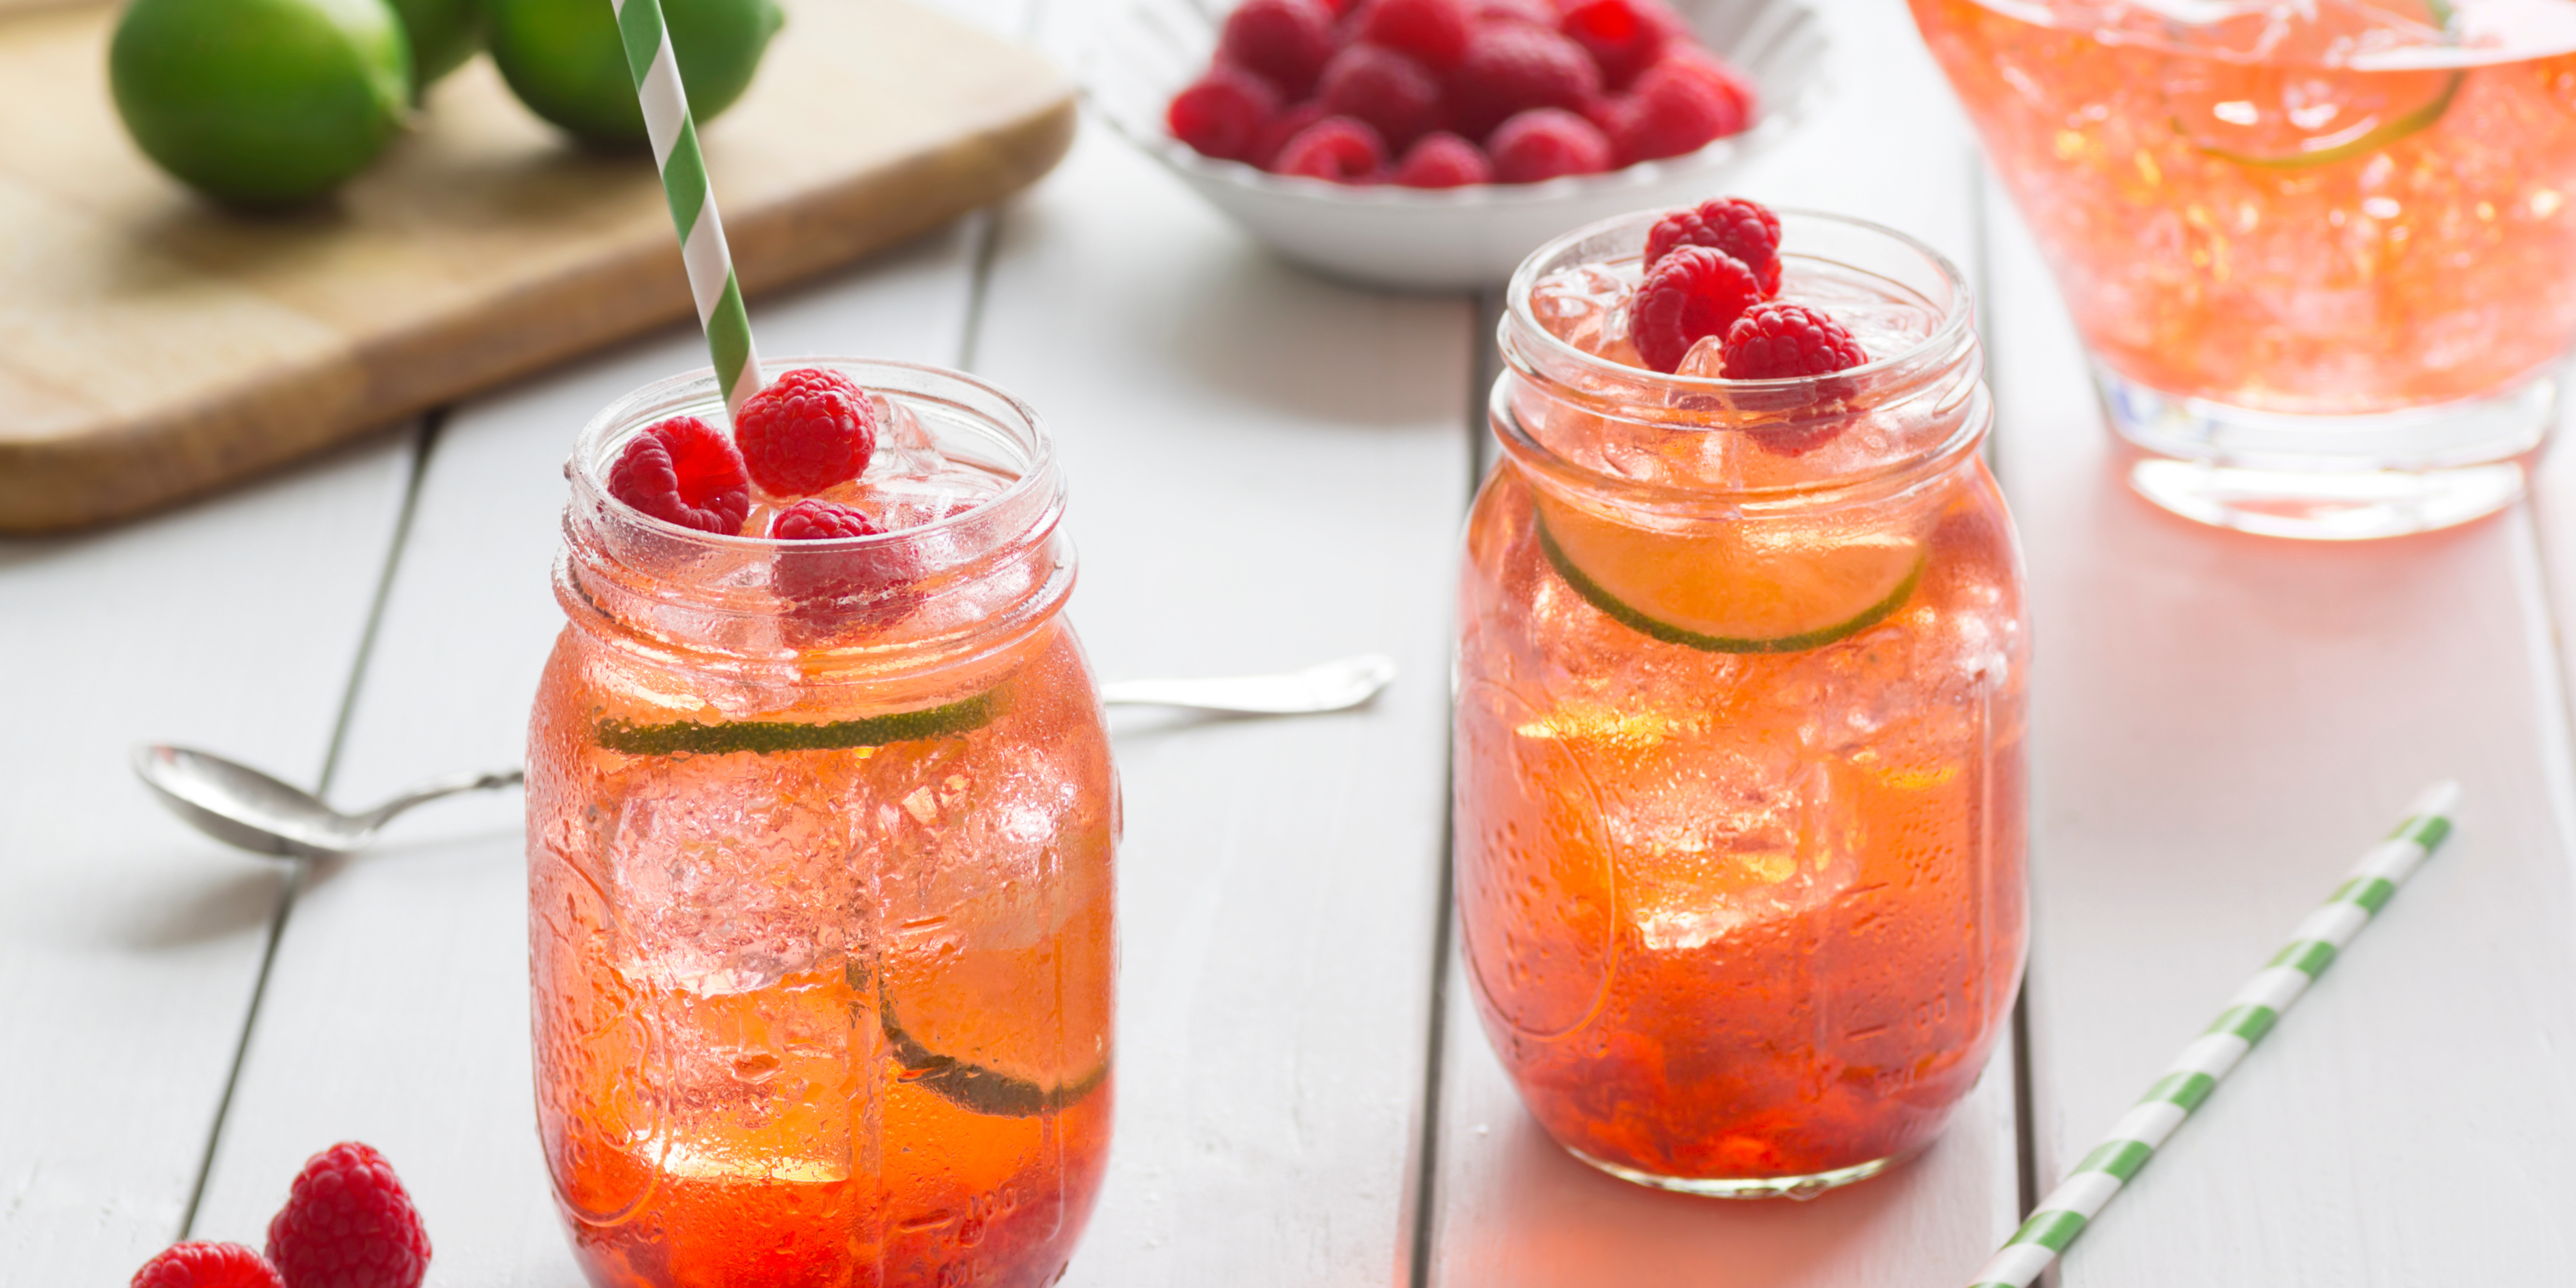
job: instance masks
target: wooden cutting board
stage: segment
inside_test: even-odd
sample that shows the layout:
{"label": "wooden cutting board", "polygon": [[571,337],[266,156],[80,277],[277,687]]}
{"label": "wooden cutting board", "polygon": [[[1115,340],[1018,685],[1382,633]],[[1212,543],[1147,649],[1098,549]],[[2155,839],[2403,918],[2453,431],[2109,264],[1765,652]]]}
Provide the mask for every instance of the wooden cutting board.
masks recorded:
{"label": "wooden cutting board", "polygon": [[[246,476],[466,394],[693,313],[668,209],[649,156],[583,152],[524,110],[483,58],[441,81],[416,125],[370,170],[323,204],[284,215],[247,216],[212,207],[159,172],[130,144],[110,106],[103,65],[113,9],[85,7],[0,14],[0,398],[0,533],[66,529],[132,515]],[[702,130],[704,146],[743,287],[753,294],[842,264],[1020,189],[1045,173],[1068,149],[1076,117],[1069,83],[1042,58],[896,0],[788,0],[789,17],[746,97]]]}

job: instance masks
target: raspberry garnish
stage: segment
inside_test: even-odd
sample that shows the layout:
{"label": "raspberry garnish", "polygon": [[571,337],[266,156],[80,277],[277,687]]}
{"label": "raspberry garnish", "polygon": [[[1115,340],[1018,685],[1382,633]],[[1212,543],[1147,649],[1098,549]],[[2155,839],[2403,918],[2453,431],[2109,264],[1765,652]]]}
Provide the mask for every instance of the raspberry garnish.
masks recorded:
{"label": "raspberry garnish", "polygon": [[1304,98],[1334,50],[1334,10],[1316,0],[1248,0],[1226,16],[1219,44],[1220,57],[1267,79],[1288,99]]}
{"label": "raspberry garnish", "polygon": [[1672,250],[1650,270],[1634,295],[1631,307],[1630,336],[1642,360],[1653,370],[1672,374],[1695,342],[1706,336],[1724,334],[1745,310],[1760,300],[1760,288],[1753,271],[1726,253],[1702,246],[1682,246]]}
{"label": "raspberry garnish", "polygon": [[1622,165],[1687,154],[1721,137],[1740,132],[1745,124],[1740,103],[1712,87],[1709,82],[1661,63],[1638,80],[1634,92],[1619,102],[1605,126]]}
{"label": "raspberry garnish", "polygon": [[724,535],[737,534],[750,508],[749,484],[742,456],[723,434],[695,417],[679,416],[654,424],[631,440],[607,473],[607,489],[612,497],[648,515],[689,529]]}
{"label": "raspberry garnish", "polygon": [[312,1157],[295,1179],[289,1199],[268,1229],[267,1253],[286,1288],[419,1288],[432,1252],[417,1212],[391,1167],[377,1151],[361,1143],[342,1142]]}
{"label": "raspberry garnish", "polygon": [[1721,354],[1725,378],[1749,380],[1821,376],[1863,365],[1869,358],[1845,327],[1820,310],[1798,304],[1773,302],[1754,305],[1737,318],[1726,331]]}
{"label": "raspberry garnish", "polygon": [[1490,133],[1508,118],[1528,109],[1551,107],[1580,111],[1601,92],[1599,71],[1582,48],[1556,31],[1513,23],[1477,27],[1462,60],[1449,76],[1451,126],[1470,140],[1484,139],[1491,150]]}
{"label": "raspberry garnish", "polygon": [[1441,113],[1439,82],[1429,70],[1413,59],[1391,49],[1364,43],[1347,46],[1328,63],[1319,82],[1319,95],[1326,113],[1361,120],[1376,129],[1390,148],[1402,149],[1438,125]]}
{"label": "raspberry garnish", "polygon": [[238,1243],[184,1242],[168,1248],[145,1263],[132,1278],[129,1288],[283,1288],[279,1273],[261,1253]]}
{"label": "raspberry garnish", "polygon": [[1516,23],[1552,29],[1556,26],[1557,16],[1553,6],[1546,0],[1477,0],[1470,6],[1474,21],[1478,26],[1499,23]]}
{"label": "raspberry garnish", "polygon": [[1251,160],[1264,131],[1279,111],[1278,94],[1264,79],[1230,65],[1218,64],[1170,100],[1166,119],[1173,136],[1200,153],[1215,159]]}
{"label": "raspberry garnish", "polygon": [[1488,141],[1495,178],[1501,183],[1535,183],[1567,175],[1598,173],[1614,168],[1612,145],[1597,127],[1582,117],[1558,108],[1539,108],[1516,114],[1495,130]]}
{"label": "raspberry garnish", "polygon": [[1275,173],[1353,184],[1373,182],[1387,162],[1386,148],[1374,128],[1348,117],[1328,116],[1298,133],[1282,147],[1271,168]]}
{"label": "raspberry garnish", "polygon": [[840,373],[817,369],[799,369],[783,373],[745,400],[735,417],[735,435],[751,478],[772,495],[790,496],[810,494],[861,475],[875,449],[876,414],[866,393]]}
{"label": "raspberry garnish", "polygon": [[770,524],[770,537],[790,541],[840,539],[881,534],[885,530],[862,511],[847,505],[817,498],[810,498],[793,503],[778,513]]}
{"label": "raspberry garnish", "polygon": [[1674,212],[1656,223],[1648,233],[1644,263],[1650,269],[1677,246],[1698,246],[1721,251],[1754,270],[1765,296],[1777,292],[1781,270],[1778,249],[1781,233],[1778,217],[1765,206],[1744,198],[1720,198],[1707,201],[1694,208]]}
{"label": "raspberry garnish", "polygon": [[1362,40],[1411,56],[1435,70],[1455,66],[1466,52],[1473,24],[1470,10],[1465,0],[1371,0],[1359,16],[1358,31]]}
{"label": "raspberry garnish", "polygon": [[1660,57],[1669,43],[1688,37],[1687,27],[1681,18],[1658,0],[1573,0],[1563,6],[1557,28],[1585,49],[1597,63],[1605,86],[1622,91]]}
{"label": "raspberry garnish", "polygon": [[1494,176],[1492,165],[1484,153],[1473,144],[1454,134],[1436,131],[1420,139],[1405,155],[1391,176],[1392,182],[1407,187],[1434,189],[1452,188],[1492,182]]}

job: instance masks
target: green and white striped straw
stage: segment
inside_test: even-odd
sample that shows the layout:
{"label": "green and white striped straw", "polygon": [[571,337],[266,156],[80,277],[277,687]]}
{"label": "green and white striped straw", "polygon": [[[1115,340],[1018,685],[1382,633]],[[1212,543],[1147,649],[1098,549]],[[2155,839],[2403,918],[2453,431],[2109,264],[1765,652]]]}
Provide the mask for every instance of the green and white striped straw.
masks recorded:
{"label": "green and white striped straw", "polygon": [[693,297],[729,414],[761,387],[762,380],[746,314],[659,0],[611,0],[653,151],[669,203]]}
{"label": "green and white striped straw", "polygon": [[2447,836],[2460,788],[2447,780],[2424,791],[2397,830],[2369,852],[2329,900],[2300,923],[2289,944],[2238,992],[2226,1010],[2174,1063],[2107,1136],[2051,1193],[1975,1277],[1971,1288],[2029,1288],[2172,1133],[2280,1018]]}

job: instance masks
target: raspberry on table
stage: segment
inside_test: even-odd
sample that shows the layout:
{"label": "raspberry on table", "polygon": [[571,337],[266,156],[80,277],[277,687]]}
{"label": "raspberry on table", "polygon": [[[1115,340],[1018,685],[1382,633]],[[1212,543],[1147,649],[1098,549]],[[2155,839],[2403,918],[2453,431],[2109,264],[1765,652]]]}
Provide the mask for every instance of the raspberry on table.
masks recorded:
{"label": "raspberry on table", "polygon": [[1358,184],[1374,182],[1387,163],[1387,149],[1374,128],[1349,117],[1326,116],[1287,141],[1270,166],[1274,173],[1315,178],[1337,183]]}
{"label": "raspberry on table", "polygon": [[1219,57],[1268,80],[1287,100],[1306,97],[1335,48],[1334,10],[1319,0],[1246,0],[1225,18],[1219,42]]}
{"label": "raspberry on table", "polygon": [[1721,353],[1725,378],[1739,380],[1774,379],[1821,376],[1863,365],[1870,359],[1847,329],[1820,309],[1791,303],[1772,302],[1753,305],[1727,328]]}
{"label": "raspberry on table", "polygon": [[1445,69],[1456,65],[1465,54],[1473,26],[1473,18],[1466,0],[1369,0],[1360,13],[1357,30],[1361,40],[1410,56],[1432,69]]}
{"label": "raspberry on table", "polygon": [[1507,22],[1476,28],[1461,61],[1448,77],[1450,126],[1471,140],[1484,140],[1492,150],[1491,133],[1509,117],[1529,109],[1553,107],[1579,113],[1601,93],[1600,73],[1588,53],[1557,31]]}
{"label": "raspberry on table", "polygon": [[1223,160],[1250,160],[1280,106],[1277,91],[1260,77],[1229,65],[1219,63],[1175,96],[1167,107],[1166,121],[1172,135],[1201,154]]}
{"label": "raspberry on table", "polygon": [[1702,79],[1670,71],[1660,64],[1638,80],[1634,91],[1619,101],[1605,127],[1621,165],[1683,155],[1743,129],[1745,123],[1738,100],[1722,95]]}
{"label": "raspberry on table", "polygon": [[874,452],[877,428],[875,411],[866,392],[838,372],[810,368],[785,371],[747,399],[735,415],[735,436],[751,479],[772,495],[793,496],[814,493],[861,475]]}
{"label": "raspberry on table", "polygon": [[737,535],[750,508],[749,483],[743,459],[729,438],[696,417],[678,416],[648,427],[629,442],[608,472],[606,483],[610,496],[654,518],[699,531],[723,535]]}
{"label": "raspberry on table", "polygon": [[848,505],[818,498],[809,498],[796,502],[782,510],[771,520],[769,536],[779,540],[826,540],[878,535],[886,531],[864,512]]}
{"label": "raspberry on table", "polygon": [[1755,271],[1765,297],[1777,291],[1782,268],[1778,252],[1782,230],[1777,215],[1766,207],[1747,198],[1716,198],[1666,216],[1649,230],[1643,263],[1650,269],[1675,247],[1696,246],[1722,251]]}
{"label": "raspberry on table", "polygon": [[1662,55],[1667,45],[1690,37],[1684,20],[1658,0],[1573,0],[1562,7],[1557,28],[1591,55],[1599,69],[1605,87],[1623,91]]}
{"label": "raspberry on table", "polygon": [[258,1251],[241,1244],[199,1241],[178,1243],[149,1259],[132,1277],[129,1288],[283,1288],[278,1270]]}
{"label": "raspberry on table", "polygon": [[1310,100],[1284,110],[1264,126],[1251,154],[1244,159],[1265,170],[1273,169],[1278,155],[1288,141],[1328,115],[1319,102]]}
{"label": "raspberry on table", "polygon": [[1360,120],[1376,129],[1390,149],[1400,150],[1438,126],[1441,117],[1440,84],[1431,71],[1407,55],[1372,44],[1360,43],[1347,46],[1328,63],[1319,81],[1319,94],[1325,113]]}
{"label": "raspberry on table", "polygon": [[1669,374],[1675,371],[1694,343],[1707,336],[1727,334],[1730,326],[1762,297],[1754,271],[1724,252],[1696,245],[1676,247],[1655,264],[1635,293],[1631,304],[1630,337],[1642,361],[1651,369]]}
{"label": "raspberry on table", "polygon": [[296,1177],[287,1203],[268,1226],[267,1253],[285,1288],[420,1288],[432,1251],[418,1214],[392,1168],[378,1152],[364,1144],[343,1141],[312,1157]]}
{"label": "raspberry on table", "polygon": [[1538,108],[1516,114],[1494,130],[1487,143],[1496,181],[1504,183],[1535,183],[1563,176],[1604,172],[1614,167],[1613,145],[1591,121],[1559,108]]}
{"label": "raspberry on table", "polygon": [[1493,167],[1484,153],[1473,144],[1457,135],[1442,131],[1425,135],[1408,150],[1390,177],[1392,182],[1402,186],[1427,189],[1444,189],[1488,183],[1494,180]]}

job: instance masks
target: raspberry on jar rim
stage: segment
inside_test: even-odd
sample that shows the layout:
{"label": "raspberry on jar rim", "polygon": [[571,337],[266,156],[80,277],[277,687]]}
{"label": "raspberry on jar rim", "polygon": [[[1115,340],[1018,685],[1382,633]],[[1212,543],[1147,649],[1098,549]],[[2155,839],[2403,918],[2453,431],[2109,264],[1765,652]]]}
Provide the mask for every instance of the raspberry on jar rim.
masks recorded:
{"label": "raspberry on jar rim", "polygon": [[1780,246],[1781,226],[1777,215],[1763,204],[1740,197],[1722,197],[1666,215],[1649,229],[1642,265],[1650,270],[1670,251],[1681,246],[1701,246],[1726,253],[1755,271],[1765,297],[1778,291],[1781,273]]}
{"label": "raspberry on jar rim", "polygon": [[675,416],[650,426],[631,439],[606,474],[605,485],[610,496],[649,516],[686,528],[717,535],[737,535],[750,509],[750,483],[742,458],[731,440],[695,416]]}
{"label": "raspberry on jar rim", "polygon": [[1705,337],[1723,334],[1749,308],[1761,299],[1760,285],[1753,271],[1726,253],[1698,245],[1674,248],[1650,270],[1631,298],[1630,337],[1642,361],[1649,369],[1668,374],[1674,373],[1693,345]]}
{"label": "raspberry on jar rim", "polygon": [[866,392],[840,373],[815,367],[782,372],[745,401],[734,416],[736,441],[752,481],[774,496],[806,496],[860,476],[864,471],[876,447],[877,414]]}

